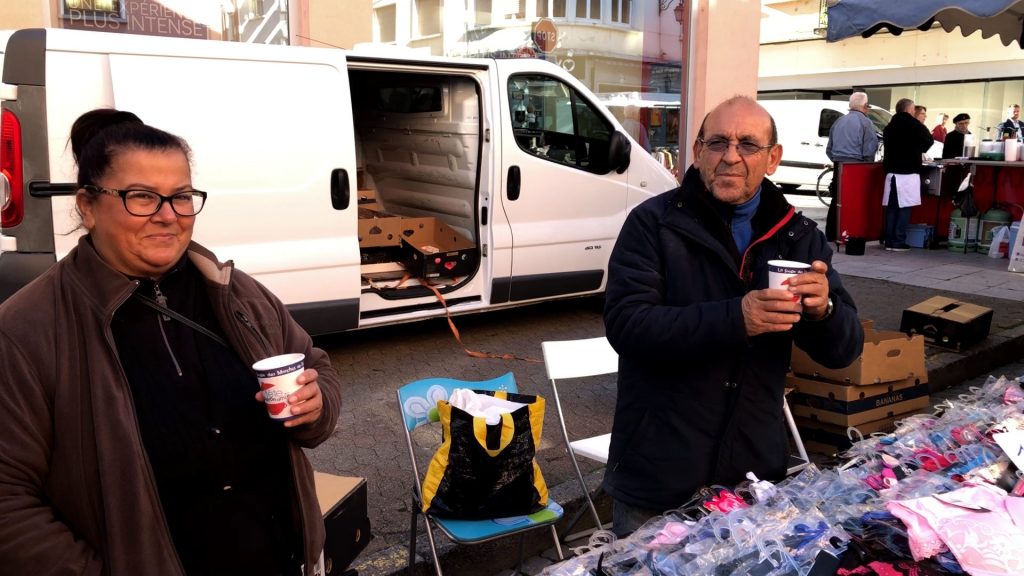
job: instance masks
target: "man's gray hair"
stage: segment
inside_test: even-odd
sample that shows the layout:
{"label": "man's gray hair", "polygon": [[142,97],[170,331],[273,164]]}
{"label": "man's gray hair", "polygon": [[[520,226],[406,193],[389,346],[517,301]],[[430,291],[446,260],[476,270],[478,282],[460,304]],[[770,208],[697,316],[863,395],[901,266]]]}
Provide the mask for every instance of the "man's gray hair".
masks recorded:
{"label": "man's gray hair", "polygon": [[863,109],[867,105],[868,101],[868,95],[864,92],[858,92],[860,91],[852,93],[849,99],[849,105],[850,109]]}
{"label": "man's gray hair", "polygon": [[895,110],[896,113],[903,112],[913,113],[914,100],[907,98],[902,98],[896,103]]}

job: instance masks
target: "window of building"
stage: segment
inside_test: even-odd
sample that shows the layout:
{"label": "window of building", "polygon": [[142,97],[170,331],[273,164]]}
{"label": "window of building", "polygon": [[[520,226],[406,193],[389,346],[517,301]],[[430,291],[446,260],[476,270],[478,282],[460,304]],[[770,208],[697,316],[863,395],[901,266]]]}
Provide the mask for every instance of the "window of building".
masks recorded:
{"label": "window of building", "polygon": [[517,143],[525,152],[558,164],[570,166],[589,172],[604,174],[610,171],[608,157],[609,145],[613,128],[608,120],[576,90],[557,79],[540,75],[516,75],[510,78],[508,86],[512,127]]}
{"label": "window of building", "polygon": [[492,22],[492,15],[493,9],[492,0],[475,0],[474,5],[474,20],[477,26],[489,26]]}
{"label": "window of building", "polygon": [[415,13],[416,33],[417,36],[426,36],[440,34],[442,29],[441,16],[441,0],[416,0],[414,4]]}
{"label": "window of building", "polygon": [[631,14],[632,0],[611,0],[611,21],[615,23],[625,24],[629,24],[631,20]]}
{"label": "window of building", "polygon": [[396,41],[396,9],[395,5],[389,5],[378,8],[374,10],[375,29],[375,41],[380,42],[392,42]]}
{"label": "window of building", "polygon": [[536,11],[537,17],[566,18],[566,0],[536,0]]}
{"label": "window of building", "polygon": [[576,18],[582,19],[599,20],[601,19],[601,6],[602,0],[576,0]]}
{"label": "window of building", "polygon": [[499,0],[499,5],[498,10],[501,18],[510,20],[515,19],[521,20],[526,18],[525,9],[527,0]]}

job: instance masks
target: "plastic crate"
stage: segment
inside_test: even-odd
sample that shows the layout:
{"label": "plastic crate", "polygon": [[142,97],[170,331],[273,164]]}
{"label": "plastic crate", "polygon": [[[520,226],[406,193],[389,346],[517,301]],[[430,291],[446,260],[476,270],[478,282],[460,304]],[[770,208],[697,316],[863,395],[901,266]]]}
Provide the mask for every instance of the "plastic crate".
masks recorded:
{"label": "plastic crate", "polygon": [[924,248],[928,247],[933,236],[934,226],[926,224],[908,224],[906,231],[906,243],[912,247],[919,248]]}

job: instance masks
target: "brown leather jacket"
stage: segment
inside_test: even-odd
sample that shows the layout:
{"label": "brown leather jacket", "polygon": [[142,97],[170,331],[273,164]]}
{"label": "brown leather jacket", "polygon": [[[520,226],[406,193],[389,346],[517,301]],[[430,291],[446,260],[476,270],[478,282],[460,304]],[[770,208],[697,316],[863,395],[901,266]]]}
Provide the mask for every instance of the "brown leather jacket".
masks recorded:
{"label": "brown leather jacket", "polygon": [[[0,564],[4,573],[130,576],[183,576],[161,508],[155,484],[141,440],[129,387],[118,359],[110,325],[115,310],[130,296],[138,284],[104,264],[86,237],[65,258],[0,306],[0,397],[4,405],[0,426]],[[219,263],[211,252],[193,242],[187,255],[206,278],[212,305],[229,342],[246,363],[283,352],[305,352],[306,366],[317,369],[325,408],[317,423],[291,430],[291,461],[302,522],[307,574],[324,546],[324,528],[315,492],[312,468],[301,449],[315,446],[333,434],[341,405],[339,380],[325,352],[313,347],[310,336],[293,321],[283,304],[261,284],[228,264]]]}

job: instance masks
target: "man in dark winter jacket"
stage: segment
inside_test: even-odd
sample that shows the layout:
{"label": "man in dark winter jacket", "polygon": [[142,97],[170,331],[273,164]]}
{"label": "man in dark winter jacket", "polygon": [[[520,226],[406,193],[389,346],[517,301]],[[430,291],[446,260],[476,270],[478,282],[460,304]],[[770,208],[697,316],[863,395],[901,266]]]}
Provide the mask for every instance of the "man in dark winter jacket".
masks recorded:
{"label": "man in dark winter jacket", "polygon": [[[749,472],[774,481],[784,477],[788,459],[788,443],[783,413],[784,383],[793,342],[822,364],[834,367],[848,366],[861,352],[864,337],[854,304],[831,265],[831,249],[814,222],[796,213],[766,176],[774,172],[783,154],[771,116],[751,98],[735,97],[716,107],[705,119],[693,148],[695,164],[687,171],[681,187],[647,200],[629,213],[610,259],[605,314],[607,337],[620,356],[617,399],[604,487],[613,499],[613,530],[621,536],[632,532],[651,516],[686,503],[699,487],[711,484],[735,485]],[[783,259],[812,263],[812,270],[792,278],[787,289],[768,289],[768,260]]]}
{"label": "man in dark winter jacket", "polygon": [[920,190],[921,186],[920,174],[922,163],[922,154],[928,151],[934,141],[931,132],[914,117],[915,105],[912,99],[903,98],[896,103],[896,112],[883,132],[884,149],[883,166],[886,176],[882,201],[885,208],[885,234],[883,239],[886,250],[900,252],[907,251],[911,248],[906,242],[906,230],[913,207],[921,204]]}

